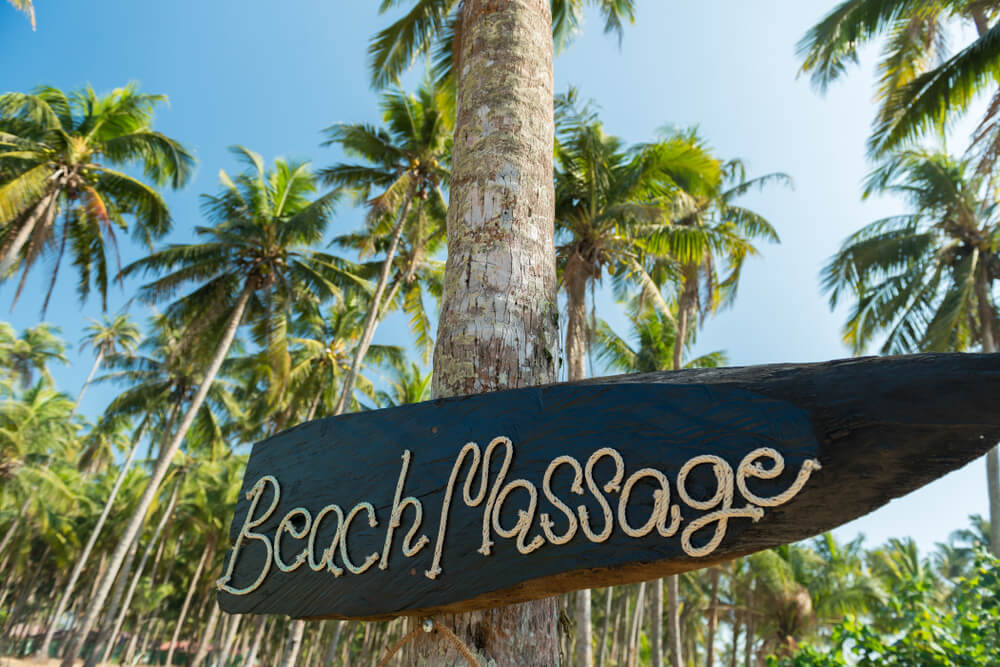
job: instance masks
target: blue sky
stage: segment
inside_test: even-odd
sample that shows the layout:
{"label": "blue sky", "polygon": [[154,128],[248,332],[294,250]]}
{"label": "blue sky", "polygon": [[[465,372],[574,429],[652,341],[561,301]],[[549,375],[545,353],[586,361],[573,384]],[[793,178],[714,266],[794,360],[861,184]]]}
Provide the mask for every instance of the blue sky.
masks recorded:
{"label": "blue sky", "polygon": [[[822,360],[850,356],[839,335],[845,312],[831,312],[819,289],[818,270],[848,234],[869,221],[902,211],[899,202],[881,198],[860,202],[860,182],[870,168],[863,153],[872,113],[872,65],[869,57],[823,97],[797,77],[796,41],[835,3],[811,0],[673,2],[638,0],[638,23],[628,28],[622,45],[602,34],[600,21],[591,15],[583,33],[555,62],[556,91],[573,85],[599,105],[607,131],[635,143],[653,138],[658,128],[696,126],[720,156],[744,158],[753,175],[782,170],[794,178],[795,190],[774,188],[744,200],[775,223],[783,243],[768,247],[747,266],[735,306],[707,322],[694,353],[725,349],[732,365]],[[366,50],[369,37],[389,20],[377,15],[377,2],[318,0],[176,0],[168,2],[37,0],[38,32],[5,2],[0,4],[0,91],[25,91],[43,82],[69,90],[89,83],[102,92],[135,80],[145,92],[168,94],[171,103],[158,112],[155,127],[192,147],[200,161],[195,178],[183,191],[166,194],[176,222],[168,241],[189,241],[201,220],[197,195],[216,190],[218,169],[237,170],[226,146],[242,143],[270,160],[278,156],[311,160],[319,168],[341,158],[334,150],[320,147],[322,129],[336,122],[377,121],[376,95],[368,86]],[[893,536],[913,536],[924,550],[965,524],[967,515],[987,511],[984,463],[980,460],[836,532],[843,539],[864,532],[870,546]],[[73,345],[71,367],[54,369],[61,388],[75,396],[94,358],[75,349],[87,317],[100,317],[99,300],[78,304],[71,269],[65,266],[47,316]],[[47,268],[40,266],[14,310],[0,315],[19,329],[37,324]],[[624,317],[606,289],[598,294],[598,311],[621,333],[628,331]],[[401,344],[407,337],[404,320],[394,316],[378,330],[376,342]],[[82,408],[85,414],[98,415],[115,390],[108,386],[89,389]],[[359,227],[359,212],[342,205],[330,236]],[[119,310],[138,283],[110,289],[109,312]],[[0,286],[0,308],[9,309],[13,285]],[[139,257],[142,250],[124,243],[123,262]],[[956,148],[964,148],[964,125],[953,135]],[[134,304],[130,312],[139,320],[148,312]]]}

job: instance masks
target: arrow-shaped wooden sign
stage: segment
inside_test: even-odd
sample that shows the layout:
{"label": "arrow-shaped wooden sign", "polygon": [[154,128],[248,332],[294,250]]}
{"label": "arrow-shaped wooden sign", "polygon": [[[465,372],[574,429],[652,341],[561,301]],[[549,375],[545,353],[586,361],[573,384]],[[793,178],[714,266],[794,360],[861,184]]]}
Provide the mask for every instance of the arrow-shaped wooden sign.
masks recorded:
{"label": "arrow-shaped wooden sign", "polygon": [[220,606],[229,613],[279,613],[296,617],[379,618],[491,607],[581,589],[646,580],[697,568],[818,534],[858,517],[957,468],[986,452],[1000,437],[1000,355],[945,354],[631,375],[442,400],[312,421],[254,445],[230,532],[232,547],[218,585]]}

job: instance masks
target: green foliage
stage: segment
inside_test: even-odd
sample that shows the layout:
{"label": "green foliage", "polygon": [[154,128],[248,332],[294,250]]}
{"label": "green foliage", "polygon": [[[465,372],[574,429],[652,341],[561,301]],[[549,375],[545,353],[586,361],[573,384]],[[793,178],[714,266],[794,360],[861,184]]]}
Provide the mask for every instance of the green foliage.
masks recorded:
{"label": "green foliage", "polygon": [[981,551],[969,576],[959,580],[948,606],[943,607],[929,603],[919,584],[887,599],[887,610],[897,619],[899,630],[894,633],[881,632],[863,619],[851,614],[833,628],[829,649],[803,645],[794,655],[779,659],[772,656],[768,661],[769,667],[834,667],[844,665],[858,665],[862,667],[889,665],[907,666],[916,665],[1000,665],[1000,561]]}
{"label": "green foliage", "polygon": [[153,185],[179,188],[190,178],[195,158],[179,142],[151,129],[155,107],[166,101],[166,96],[145,94],[132,84],[101,97],[90,87],[67,94],[54,87],[40,86],[30,94],[10,92],[0,96],[0,280],[8,278],[20,266],[23,270],[14,301],[23,289],[28,272],[45,252],[55,254],[57,264],[41,308],[44,314],[64,254],[69,250],[78,274],[78,292],[84,300],[95,285],[104,303],[111,274],[108,264],[109,249],[117,255],[117,231],[129,230],[128,218],[133,218],[132,237],[146,244],[170,231],[172,221],[163,198],[153,186],[111,167],[139,167]]}

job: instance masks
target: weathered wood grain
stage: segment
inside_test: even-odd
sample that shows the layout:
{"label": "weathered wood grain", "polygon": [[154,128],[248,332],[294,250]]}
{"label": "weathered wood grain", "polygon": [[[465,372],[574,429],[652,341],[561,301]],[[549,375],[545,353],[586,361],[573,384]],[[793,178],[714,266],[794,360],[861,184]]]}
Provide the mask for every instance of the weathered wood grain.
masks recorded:
{"label": "weathered wood grain", "polygon": [[[413,452],[403,493],[422,500],[424,516],[418,535],[427,535],[431,544],[409,559],[399,547],[414,518],[409,509],[396,530],[387,569],[372,568],[362,574],[315,572],[305,565],[290,574],[273,569],[258,589],[246,595],[218,594],[221,607],[229,613],[277,613],[300,617],[374,618],[482,608],[593,587],[658,578],[812,536],[852,520],[959,467],[986,452],[1000,437],[1000,355],[940,354],[631,375],[449,399],[310,422],[255,444],[246,472],[244,493],[263,475],[273,475],[281,484],[281,501],[270,518],[255,530],[273,537],[279,521],[292,508],[302,506],[314,513],[331,502],[348,510],[362,500],[373,504],[379,525],[371,529],[361,515],[351,529],[350,554],[355,561],[382,549],[404,450]],[[643,467],[656,468],[669,478],[674,502],[678,469],[690,458],[703,454],[719,455],[733,466],[757,447],[774,447],[785,457],[786,472],[776,480],[753,480],[753,492],[766,497],[788,488],[805,459],[818,459],[822,466],[790,502],[766,510],[762,520],[731,519],[721,546],[707,557],[693,558],[682,551],[679,536],[630,538],[617,525],[606,543],[594,544],[580,532],[566,545],[546,544],[529,554],[518,553],[514,540],[495,537],[491,555],[480,554],[483,507],[466,507],[459,487],[469,467],[466,463],[455,487],[438,577],[428,579],[445,491],[458,452],[469,441],[484,447],[497,435],[511,438],[516,450],[507,479],[525,478],[541,490],[544,470],[556,456],[571,455],[583,462],[599,447],[614,447],[624,456],[626,476]],[[565,465],[554,475],[552,488],[568,506],[586,505],[596,530],[604,521],[594,496],[570,494],[571,472]],[[257,541],[241,550],[230,584],[244,587],[260,570],[266,551]],[[631,524],[641,525],[652,512],[652,486],[639,483],[627,508]],[[687,486],[694,498],[709,498],[717,487],[709,465],[698,467]],[[515,490],[501,509],[501,525],[512,526],[527,503],[524,490]],[[250,503],[242,493],[232,522],[231,542],[239,535]],[[565,530],[566,520],[539,492],[538,511],[551,513],[557,534]],[[607,481],[614,466],[605,458],[595,466],[595,480]],[[286,535],[283,542],[286,561],[306,544]],[[682,505],[683,525],[705,513]],[[713,530],[695,533],[695,543],[706,542]],[[529,536],[539,534],[537,514]],[[614,509],[619,495],[606,493]]]}

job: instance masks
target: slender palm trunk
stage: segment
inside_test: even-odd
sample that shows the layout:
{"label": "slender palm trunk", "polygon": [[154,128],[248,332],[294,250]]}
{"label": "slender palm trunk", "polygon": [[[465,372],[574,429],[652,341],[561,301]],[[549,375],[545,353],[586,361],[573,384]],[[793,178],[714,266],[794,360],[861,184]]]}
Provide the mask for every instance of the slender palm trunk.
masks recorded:
{"label": "slender palm trunk", "polygon": [[[136,508],[123,534],[110,559],[108,567],[95,595],[88,606],[83,623],[84,637],[97,620],[132,541],[138,532],[175,455],[202,405],[235,337],[254,288],[253,282],[248,281],[238,299],[199,389],[187,410],[176,433],[158,461]],[[73,660],[79,648],[75,640],[63,660],[61,667],[73,667]]]}
{"label": "slender palm trunk", "polygon": [[[984,263],[980,262],[977,268],[976,289],[982,341],[982,352],[997,353],[995,324],[996,314],[990,294],[990,283]],[[1000,557],[1000,449],[995,447],[987,453],[986,462],[990,519],[990,544],[992,553]]]}
{"label": "slender palm trunk", "polygon": [[653,612],[651,622],[651,641],[652,663],[652,667],[663,667],[662,625],[662,621],[664,609],[663,598],[663,580],[662,579],[651,582],[652,589]]}
{"label": "slender palm trunk", "polygon": [[243,667],[254,667],[256,663],[261,644],[266,631],[268,620],[267,616],[261,615],[256,618],[254,633],[250,648],[243,662]]}
{"label": "slender palm trunk", "polygon": [[27,243],[39,221],[48,217],[50,208],[55,205],[59,192],[59,187],[53,187],[36,205],[21,227],[10,242],[4,244],[3,256],[0,260],[0,280],[4,279],[12,270],[18,261],[21,251]]}
{"label": "slender palm trunk", "polygon": [[[668,629],[667,634],[669,653],[670,667],[681,667],[683,663],[683,653],[680,618],[679,583],[678,575],[672,575],[666,578]],[[691,316],[695,306],[696,290],[696,274],[692,277],[688,270],[678,307],[678,314],[677,335],[673,350],[673,370],[680,370],[683,365],[683,351]]]}
{"label": "slender palm trunk", "polygon": [[706,639],[706,667],[714,667],[715,647],[715,638],[718,622],[718,594],[720,575],[719,567],[712,567],[709,572],[711,583],[709,608],[708,627]]}
{"label": "slender palm trunk", "polygon": [[574,254],[568,260],[564,275],[567,293],[567,315],[568,315],[565,350],[569,381],[583,380],[586,376],[587,342],[586,290],[588,281],[586,265],[579,255]]}
{"label": "slender palm trunk", "polygon": [[25,516],[30,504],[30,498],[25,500],[18,513],[15,517],[0,543],[0,554],[3,554],[7,547],[11,542],[19,527],[23,517]]}
{"label": "slender palm trunk", "polygon": [[628,655],[627,663],[628,667],[635,667],[637,663],[638,655],[639,642],[641,631],[645,601],[645,592],[646,582],[641,582],[638,587],[635,606],[633,612],[633,617],[628,639],[627,655]]}
{"label": "slender palm trunk", "polygon": [[291,624],[289,643],[288,649],[283,657],[282,667],[295,667],[297,663],[297,657],[302,645],[305,629],[305,622],[301,620],[296,620]]}
{"label": "slender palm trunk", "polygon": [[[438,397],[480,393],[553,382],[556,377],[557,318],[554,234],[552,26],[549,0],[465,0],[462,11],[461,61],[448,222],[448,250],[443,301],[433,365],[433,394]],[[532,664],[559,665],[556,600],[548,599],[475,612],[442,615],[436,619],[447,626],[486,661],[501,667]],[[463,657],[443,638],[421,633],[414,650],[415,665],[465,665]]]}
{"label": "slender palm trunk", "polygon": [[213,541],[209,540],[206,544],[194,574],[188,585],[188,589],[172,634],[167,654],[166,665],[173,665],[173,658],[177,643],[185,620],[203,571],[214,547]]}
{"label": "slender palm trunk", "polygon": [[754,602],[755,586],[752,582],[747,597],[746,620],[746,635],[744,639],[744,667],[751,667],[755,664],[754,655],[755,631]]}
{"label": "slender palm trunk", "polygon": [[405,226],[406,219],[414,193],[412,184],[408,189],[394,229],[371,301],[367,315],[361,339],[355,351],[351,367],[345,379],[343,388],[335,410],[335,414],[341,414],[349,404],[352,394],[355,381],[360,372],[361,365],[366,355],[378,323],[381,301],[392,267],[399,241]]}
{"label": "slender palm trunk", "polygon": [[607,643],[612,611],[612,604],[614,588],[609,587],[605,589],[605,609],[603,625],[597,656],[597,665],[601,667],[605,664],[604,659],[607,649]]}
{"label": "slender palm trunk", "polygon": [[680,370],[683,366],[683,353],[690,329],[696,306],[698,283],[697,267],[693,265],[683,267],[683,286],[678,301],[677,334],[673,349],[673,370]]}
{"label": "slender palm trunk", "polygon": [[114,645],[129,610],[133,597],[143,573],[148,558],[157,547],[162,533],[172,514],[178,495],[182,480],[178,479],[175,483],[169,502],[163,513],[136,569],[121,606],[110,636],[110,640],[105,651],[104,662],[108,659],[109,652]]}
{"label": "slender palm trunk", "polygon": [[[578,255],[574,254],[569,260],[564,275],[568,297],[568,321],[566,335],[566,357],[569,381],[583,380],[586,376],[587,345],[586,298],[587,276],[585,263]],[[576,592],[576,635],[577,655],[576,666],[581,667],[593,667],[591,608],[591,593],[588,588]]]}
{"label": "slender palm trunk", "polygon": [[104,350],[99,347],[97,356],[93,365],[83,385],[71,411],[71,415],[75,413],[87,389],[103,360]]}
{"label": "slender palm trunk", "polygon": [[666,578],[668,617],[668,638],[671,667],[680,667],[684,665],[680,617],[680,606],[679,579],[678,575],[672,575]]}
{"label": "slender palm trunk", "polygon": [[141,441],[142,429],[138,430],[126,459],[123,463],[107,500],[82,552],[74,561],[74,566],[69,579],[57,604],[53,619],[38,650],[39,655],[47,658],[59,622],[66,610],[76,586],[96,542],[138,450]]}
{"label": "slender palm trunk", "polygon": [[99,628],[99,632],[92,651],[85,662],[85,667],[95,667],[100,662],[106,661],[112,647],[108,640],[128,583],[137,551],[141,533],[137,533],[118,576],[111,596],[109,609]]}
{"label": "slender palm trunk", "polygon": [[345,621],[340,620],[336,622],[334,633],[327,652],[325,660],[321,664],[325,667],[330,667],[333,663],[336,657],[336,654]]}
{"label": "slender palm trunk", "polygon": [[214,586],[209,594],[209,603],[211,610],[204,632],[202,634],[203,639],[199,642],[198,649],[191,663],[191,667],[201,667],[209,653],[217,642],[215,640],[216,629],[221,611],[219,606],[215,599]]}

